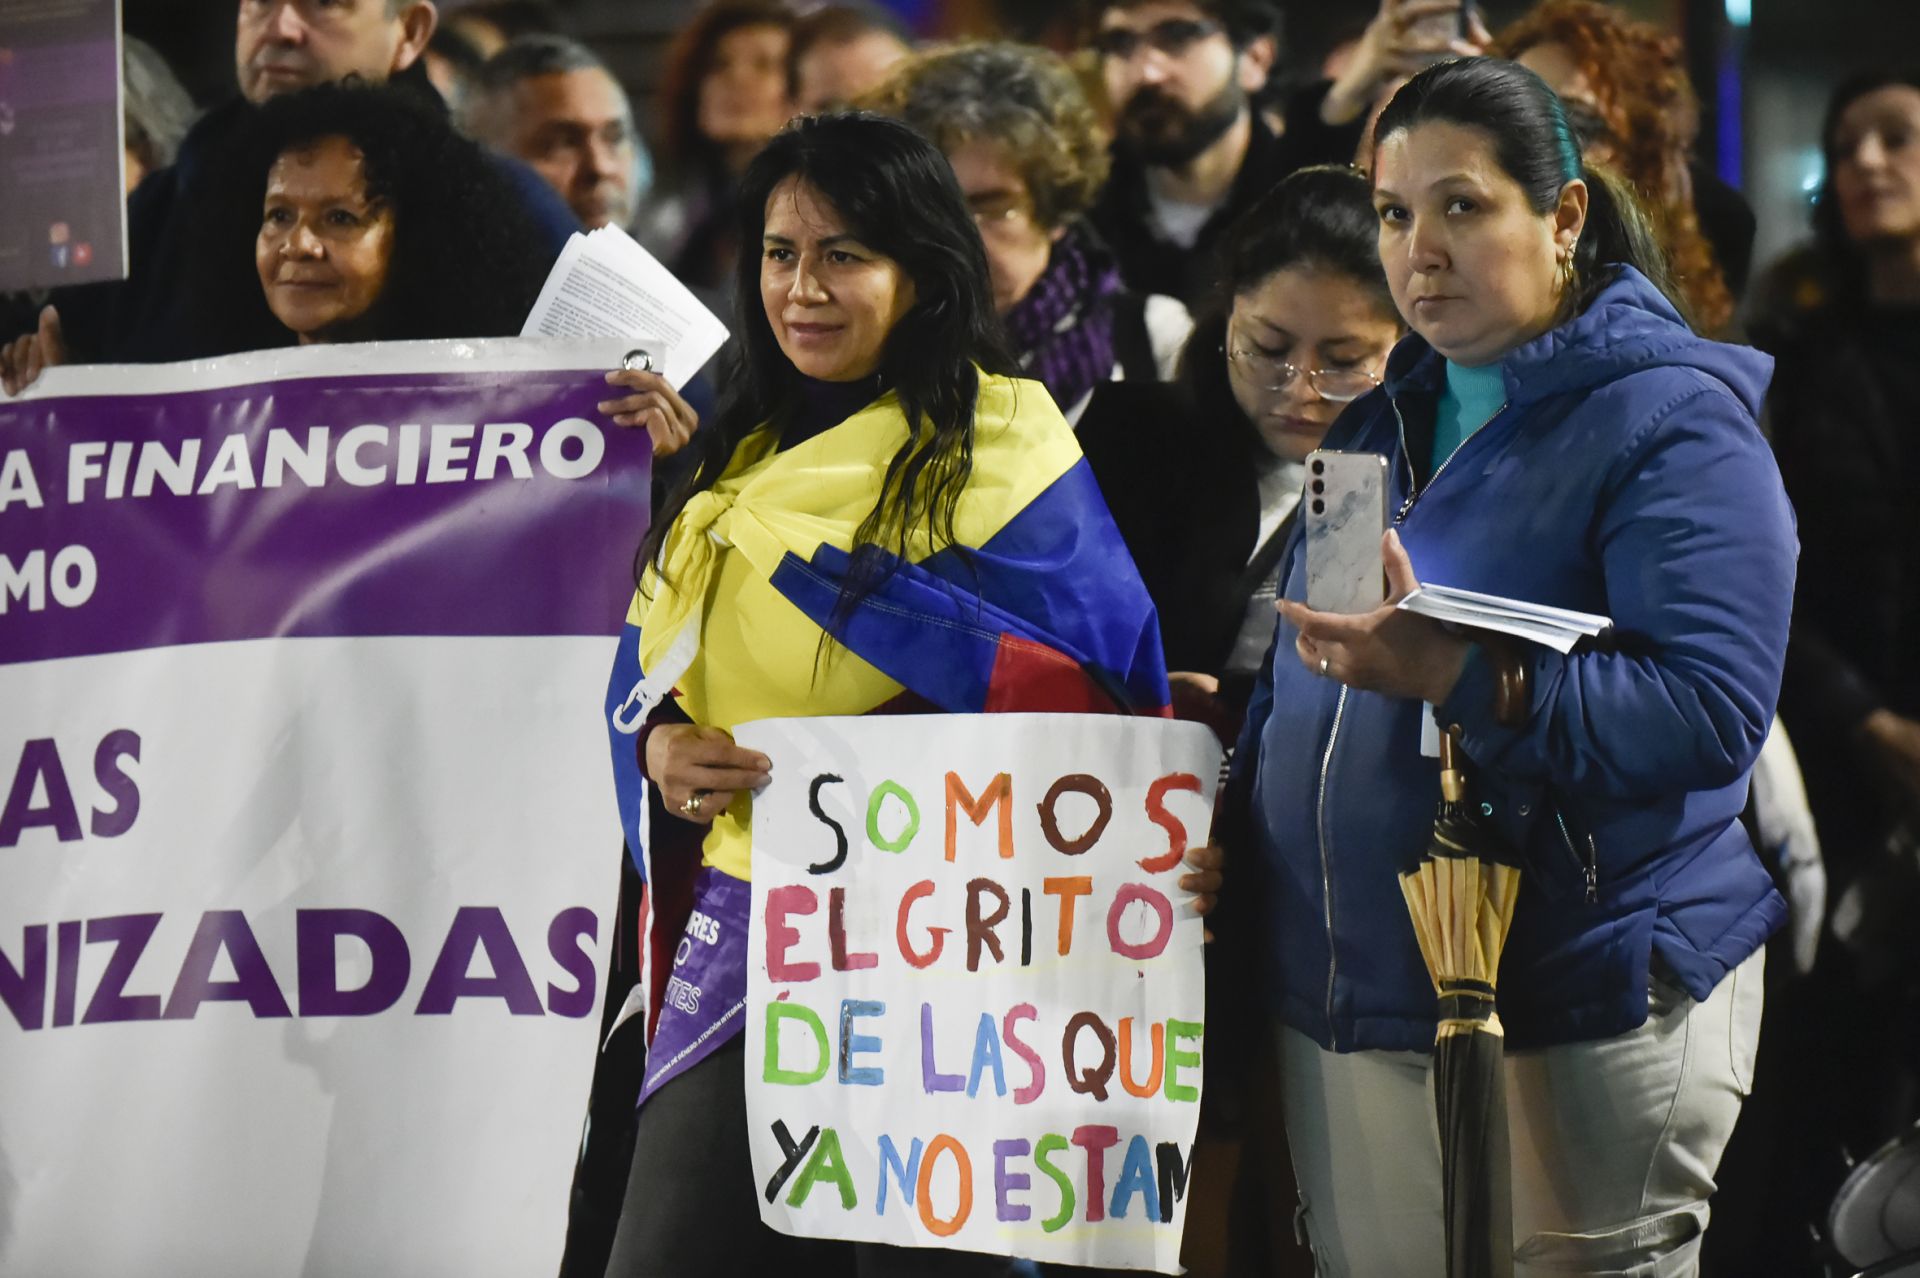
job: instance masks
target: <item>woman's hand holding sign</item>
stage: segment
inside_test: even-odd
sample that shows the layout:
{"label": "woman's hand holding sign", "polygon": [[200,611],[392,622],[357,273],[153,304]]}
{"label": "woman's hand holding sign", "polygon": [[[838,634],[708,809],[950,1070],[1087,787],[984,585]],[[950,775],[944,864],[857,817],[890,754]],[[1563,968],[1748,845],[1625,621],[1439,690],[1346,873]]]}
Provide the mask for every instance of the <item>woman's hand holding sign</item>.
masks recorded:
{"label": "woman's hand holding sign", "polygon": [[57,311],[49,304],[40,313],[36,331],[0,345],[0,389],[9,396],[21,393],[38,378],[43,369],[67,362],[68,355]]}
{"label": "woman's hand holding sign", "polygon": [[1218,895],[1223,882],[1224,852],[1219,846],[1210,843],[1189,848],[1183,860],[1190,870],[1178,881],[1181,889],[1195,894],[1194,911],[1201,916],[1208,915],[1217,904]]}
{"label": "woman's hand holding sign", "polygon": [[739,792],[760,789],[770,778],[770,761],[766,755],[737,746],[728,732],[721,729],[689,724],[666,724],[652,731],[646,739],[644,765],[647,776],[652,779],[670,810],[688,820],[707,825],[724,812]]}
{"label": "woman's hand holding sign", "polygon": [[622,368],[607,372],[605,381],[633,393],[599,403],[599,410],[608,415],[615,424],[624,427],[645,427],[649,434],[656,457],[666,457],[678,451],[690,441],[699,424],[697,413],[660,373],[636,368]]}
{"label": "woman's hand holding sign", "polygon": [[[1209,843],[1188,848],[1184,859],[1188,871],[1178,882],[1182,890],[1194,893],[1193,908],[1195,913],[1203,918],[1215,908],[1224,879],[1225,852],[1218,844]],[[1214,938],[1209,928],[1205,934],[1208,942]]]}

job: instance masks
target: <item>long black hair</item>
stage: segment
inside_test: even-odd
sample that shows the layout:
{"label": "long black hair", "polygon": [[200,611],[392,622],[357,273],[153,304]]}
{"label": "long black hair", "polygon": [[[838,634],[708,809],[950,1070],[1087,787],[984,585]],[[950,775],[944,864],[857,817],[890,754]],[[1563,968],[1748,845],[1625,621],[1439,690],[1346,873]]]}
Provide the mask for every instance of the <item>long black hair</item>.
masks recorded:
{"label": "long black hair", "polygon": [[1225,345],[1234,299],[1253,291],[1284,269],[1302,267],[1348,279],[1370,296],[1384,316],[1401,323],[1379,256],[1377,222],[1369,181],[1359,169],[1343,166],[1314,166],[1294,172],[1242,213],[1227,230],[1218,257],[1220,279],[1200,312],[1182,356],[1181,375],[1195,404],[1211,419],[1236,421],[1244,425],[1247,443],[1258,438],[1235,401],[1228,378]]}
{"label": "long black hair", "polygon": [[909,531],[923,524],[936,543],[952,544],[956,504],[970,475],[979,369],[1004,374],[1014,370],[994,308],[982,240],[944,154],[907,125],[862,111],[797,118],[770,141],[744,173],[736,203],[736,229],[741,247],[733,283],[736,341],[719,382],[725,389],[714,418],[694,436],[695,467],[658,512],[641,551],[639,567],[659,562],[666,534],[691,497],[714,486],[743,439],[760,429],[782,430],[798,403],[804,378],[781,351],[762,303],[760,276],[766,209],[775,188],[791,177],[814,189],[838,214],[860,242],[898,264],[914,285],[915,302],[888,333],[878,373],[881,386],[896,393],[907,423],[908,439],[890,459],[873,459],[886,468],[878,502],[855,532],[855,570],[841,594],[842,613],[886,578],[896,560],[870,552],[889,549],[904,557]]}
{"label": "long black hair", "polygon": [[1839,124],[1845,112],[1858,100],[1882,89],[1898,87],[1920,88],[1920,72],[1873,71],[1856,76],[1840,84],[1830,98],[1821,134],[1825,176],[1814,203],[1813,224],[1821,266],[1837,297],[1853,303],[1864,299],[1867,282],[1867,260],[1844,228],[1835,187],[1835,174],[1842,158],[1837,151]]}
{"label": "long black hair", "polygon": [[394,213],[394,238],[388,276],[370,317],[374,334],[382,340],[516,336],[551,267],[551,255],[517,191],[497,163],[453,129],[438,99],[406,84],[371,85],[352,81],[324,84],[275,97],[250,112],[218,162],[198,216],[191,245],[193,297],[192,354],[215,355],[290,343],[295,339],[269,310],[253,255],[270,170],[281,154],[336,136],[360,151],[369,197],[387,202]]}
{"label": "long black hair", "polygon": [[1574,284],[1563,303],[1562,321],[1580,312],[1614,279],[1618,265],[1633,266],[1680,310],[1680,295],[1672,284],[1667,260],[1639,203],[1621,178],[1583,160],[1577,135],[1559,98],[1536,73],[1516,63],[1492,57],[1441,62],[1418,73],[1392,97],[1375,126],[1375,155],[1385,139],[1425,123],[1443,122],[1478,130],[1488,138],[1499,167],[1520,186],[1535,214],[1547,215],[1557,208],[1566,183],[1583,179],[1589,190],[1588,214],[1574,254]]}

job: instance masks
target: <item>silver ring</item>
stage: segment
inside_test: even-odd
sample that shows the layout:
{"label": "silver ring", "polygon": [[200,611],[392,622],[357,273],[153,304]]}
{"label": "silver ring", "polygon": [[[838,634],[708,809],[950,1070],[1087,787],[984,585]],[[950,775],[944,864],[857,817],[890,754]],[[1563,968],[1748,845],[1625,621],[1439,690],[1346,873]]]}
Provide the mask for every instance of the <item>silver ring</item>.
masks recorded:
{"label": "silver ring", "polygon": [[1322,656],[1319,666],[1319,675],[1324,678],[1330,676],[1330,658]]}
{"label": "silver ring", "polygon": [[690,817],[698,817],[701,813],[706,792],[694,792],[681,806],[682,813]]}
{"label": "silver ring", "polygon": [[653,372],[655,367],[652,353],[644,348],[637,348],[627,352],[622,358],[622,367],[627,370],[635,370],[649,372]]}

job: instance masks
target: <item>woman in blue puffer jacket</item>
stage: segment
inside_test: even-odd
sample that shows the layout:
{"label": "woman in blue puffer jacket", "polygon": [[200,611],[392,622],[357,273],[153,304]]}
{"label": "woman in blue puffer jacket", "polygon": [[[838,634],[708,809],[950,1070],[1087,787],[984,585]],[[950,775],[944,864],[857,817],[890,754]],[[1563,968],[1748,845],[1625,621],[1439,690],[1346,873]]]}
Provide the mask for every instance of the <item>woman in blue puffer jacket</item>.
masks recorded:
{"label": "woman in blue puffer jacket", "polygon": [[[1339,418],[1323,446],[1389,457],[1391,526],[1382,547],[1391,599],[1427,581],[1611,616],[1618,643],[1592,653],[1497,647],[1388,606],[1352,617],[1306,609],[1304,545],[1289,549],[1275,647],[1236,755],[1235,787],[1257,862],[1245,876],[1265,900],[1287,1129],[1320,1274],[1372,1277],[1443,1274],[1442,1192],[1429,1077],[1435,999],[1396,878],[1425,847],[1438,794],[1437,763],[1423,755],[1423,718],[1459,733],[1480,796],[1524,856],[1523,889],[1499,978],[1499,1012],[1507,1033],[1517,1271],[1692,1275],[1719,1159],[1748,1086],[1759,1023],[1761,946],[1786,913],[1738,820],[1778,693],[1797,555],[1791,513],[1756,416],[1772,367],[1765,355],[1697,338],[1658,286],[1660,257],[1624,191],[1585,168],[1558,100],[1535,75],[1511,63],[1482,58],[1430,67],[1395,95],[1376,128],[1374,180],[1381,258],[1398,307],[1414,332],[1391,355],[1386,382]],[[1523,682],[1524,718],[1494,714],[1501,680]]]}

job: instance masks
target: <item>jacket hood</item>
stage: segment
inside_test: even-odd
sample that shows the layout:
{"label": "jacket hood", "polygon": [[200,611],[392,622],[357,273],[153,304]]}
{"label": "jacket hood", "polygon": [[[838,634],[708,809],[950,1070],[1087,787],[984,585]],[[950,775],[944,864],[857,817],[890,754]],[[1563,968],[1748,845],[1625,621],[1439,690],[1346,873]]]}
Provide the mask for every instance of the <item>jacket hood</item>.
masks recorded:
{"label": "jacket hood", "polygon": [[[1751,348],[1712,341],[1693,333],[1670,302],[1645,276],[1629,265],[1617,265],[1616,276],[1579,316],[1512,350],[1499,361],[1511,406],[1518,407],[1560,394],[1590,390],[1632,373],[1656,367],[1691,368],[1722,382],[1756,419],[1759,415],[1774,365],[1771,358]],[[1444,375],[1444,359],[1415,333],[1402,340],[1389,358],[1385,389],[1395,397],[1403,390],[1436,391]]]}

